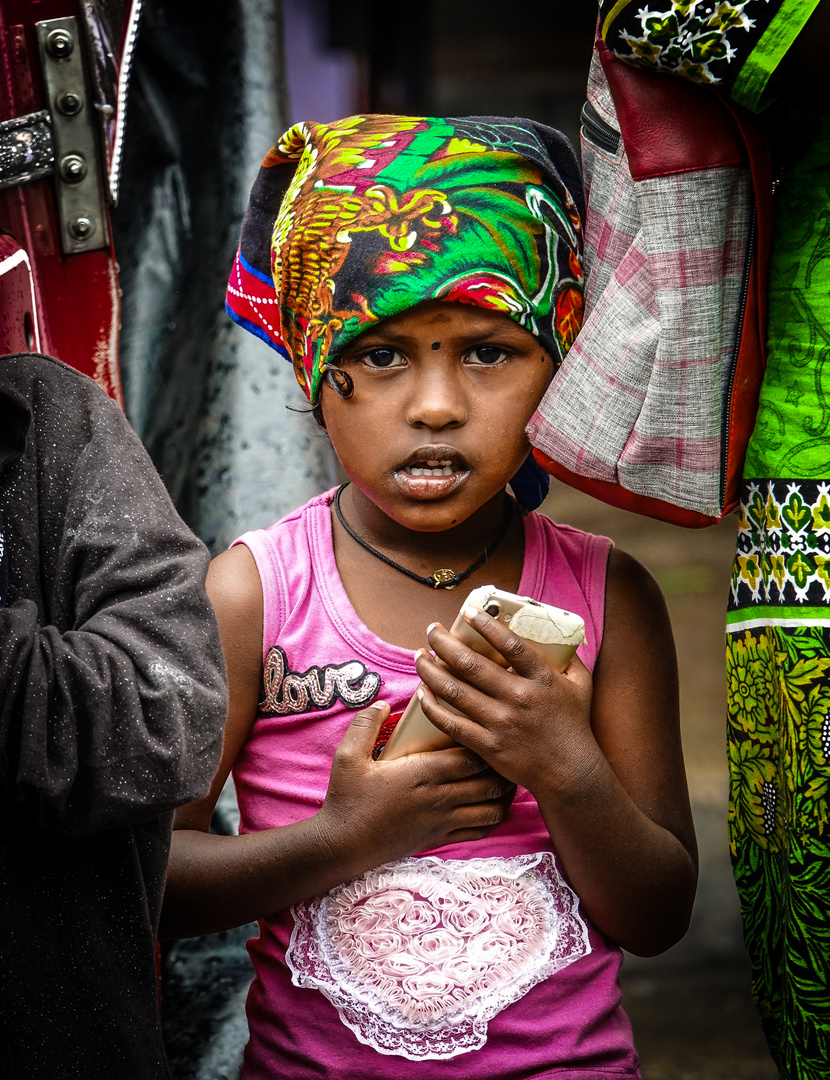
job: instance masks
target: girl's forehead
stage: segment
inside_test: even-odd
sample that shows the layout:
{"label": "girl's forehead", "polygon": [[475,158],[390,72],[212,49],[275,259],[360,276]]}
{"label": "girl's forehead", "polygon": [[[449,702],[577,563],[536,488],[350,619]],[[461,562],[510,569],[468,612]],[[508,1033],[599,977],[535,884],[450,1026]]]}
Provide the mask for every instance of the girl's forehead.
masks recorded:
{"label": "girl's forehead", "polygon": [[440,334],[456,336],[482,337],[495,334],[525,337],[537,340],[510,317],[504,313],[466,303],[437,300],[429,300],[380,321],[360,334],[352,344],[358,346],[365,341],[374,338],[409,336],[418,338],[427,337],[431,339]]}

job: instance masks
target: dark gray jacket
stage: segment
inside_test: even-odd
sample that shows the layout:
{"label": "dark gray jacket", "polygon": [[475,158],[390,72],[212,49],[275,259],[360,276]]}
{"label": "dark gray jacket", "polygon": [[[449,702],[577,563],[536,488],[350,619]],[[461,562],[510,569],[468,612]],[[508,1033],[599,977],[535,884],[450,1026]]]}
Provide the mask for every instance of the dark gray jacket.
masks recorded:
{"label": "dark gray jacket", "polygon": [[168,1075],[158,1023],[155,936],[174,807],[204,795],[217,765],[226,704],[223,659],[212,610],[203,589],[208,553],[180,520],[142,446],[116,406],[90,380],[51,358],[28,354],[0,357],[0,929],[0,1074],[20,1078],[157,1080]]}

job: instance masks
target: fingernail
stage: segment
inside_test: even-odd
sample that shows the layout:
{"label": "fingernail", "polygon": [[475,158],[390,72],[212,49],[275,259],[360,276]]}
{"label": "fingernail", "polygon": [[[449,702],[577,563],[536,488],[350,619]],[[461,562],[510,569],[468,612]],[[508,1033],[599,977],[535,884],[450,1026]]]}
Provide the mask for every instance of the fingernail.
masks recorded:
{"label": "fingernail", "polygon": [[418,648],[420,649],[415,650],[414,657],[416,661],[422,656],[426,655],[427,651],[423,648]]}
{"label": "fingernail", "polygon": [[463,613],[465,618],[469,620],[474,619],[479,613],[479,609],[470,605],[469,607],[465,608]]}
{"label": "fingernail", "polygon": [[423,699],[424,695],[424,689],[419,687],[417,691],[416,690],[416,695],[419,701]]}
{"label": "fingernail", "polygon": [[428,625],[427,630],[427,634],[428,636],[431,632],[438,624],[437,622],[433,622]]}

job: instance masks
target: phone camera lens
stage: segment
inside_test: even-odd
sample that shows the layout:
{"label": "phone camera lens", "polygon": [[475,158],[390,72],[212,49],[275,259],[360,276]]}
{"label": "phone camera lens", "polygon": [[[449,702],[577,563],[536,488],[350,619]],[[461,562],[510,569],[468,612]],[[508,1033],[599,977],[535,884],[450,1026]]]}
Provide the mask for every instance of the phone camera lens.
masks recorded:
{"label": "phone camera lens", "polygon": [[501,610],[499,605],[494,602],[489,602],[483,610],[492,617],[498,619]]}

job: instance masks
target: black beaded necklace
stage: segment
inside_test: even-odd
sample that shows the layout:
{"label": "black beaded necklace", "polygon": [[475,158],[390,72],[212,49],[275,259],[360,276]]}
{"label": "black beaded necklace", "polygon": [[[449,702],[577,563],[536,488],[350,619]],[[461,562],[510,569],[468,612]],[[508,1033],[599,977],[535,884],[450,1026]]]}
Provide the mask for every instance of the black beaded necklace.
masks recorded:
{"label": "black beaded necklace", "polygon": [[347,533],[361,546],[386,564],[420,583],[436,589],[452,589],[456,587],[485,562],[505,535],[513,516],[513,500],[507,497],[505,513],[496,534],[490,544],[484,551],[467,569],[460,573],[447,568],[439,569],[429,576],[422,576],[400,565],[373,547],[353,530],[344,519],[340,505],[340,495],[347,485],[343,484],[338,489],[334,498],[334,507],[337,518]]}

